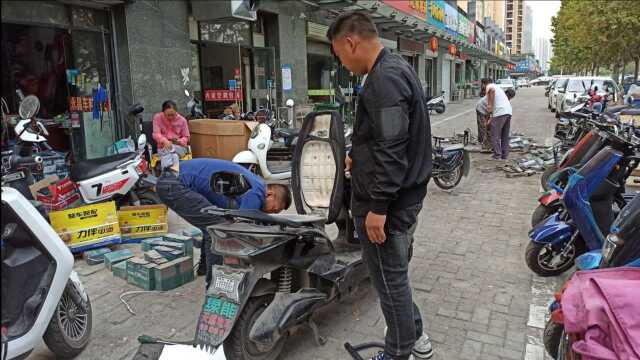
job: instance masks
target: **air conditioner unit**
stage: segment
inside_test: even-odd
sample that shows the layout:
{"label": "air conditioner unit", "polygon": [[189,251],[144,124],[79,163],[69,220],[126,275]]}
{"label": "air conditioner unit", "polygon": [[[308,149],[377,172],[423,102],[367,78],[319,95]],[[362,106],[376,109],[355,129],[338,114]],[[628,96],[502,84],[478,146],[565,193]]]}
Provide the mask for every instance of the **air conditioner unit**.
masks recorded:
{"label": "air conditioner unit", "polygon": [[192,13],[194,18],[199,21],[204,21],[224,19],[239,19],[253,21],[257,20],[257,11],[259,4],[259,0],[218,0],[214,1],[206,0],[191,0]]}

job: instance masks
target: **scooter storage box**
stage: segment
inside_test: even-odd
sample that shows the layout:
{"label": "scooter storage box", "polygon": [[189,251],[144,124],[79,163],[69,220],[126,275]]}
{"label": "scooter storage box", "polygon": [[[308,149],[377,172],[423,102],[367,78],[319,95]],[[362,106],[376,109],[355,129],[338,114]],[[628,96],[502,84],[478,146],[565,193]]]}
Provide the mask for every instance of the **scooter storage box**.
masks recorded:
{"label": "scooter storage box", "polygon": [[189,121],[189,129],[191,136],[190,140],[193,157],[204,157],[228,160],[232,160],[236,154],[247,149],[248,142],[252,130],[258,123],[253,122],[230,120],[198,119]]}

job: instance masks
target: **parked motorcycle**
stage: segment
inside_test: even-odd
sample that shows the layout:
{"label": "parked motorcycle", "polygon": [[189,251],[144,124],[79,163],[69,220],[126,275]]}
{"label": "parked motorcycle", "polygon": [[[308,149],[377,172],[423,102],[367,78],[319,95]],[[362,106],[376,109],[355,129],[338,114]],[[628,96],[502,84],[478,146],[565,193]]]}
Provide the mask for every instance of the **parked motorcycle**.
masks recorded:
{"label": "parked motorcycle", "polygon": [[603,233],[607,233],[615,216],[613,209],[616,195],[629,172],[637,166],[640,159],[637,155],[624,153],[608,146],[601,150],[580,169],[568,168],[562,171],[571,174],[565,187],[556,189],[562,196],[563,210],[550,216],[532,229],[529,234],[531,241],[526,250],[525,259],[530,269],[540,276],[553,276],[561,274],[572,266],[576,257],[588,250],[600,249],[603,244]]}
{"label": "parked motorcycle", "polygon": [[190,93],[186,88],[184,91],[185,96],[189,99],[187,103],[188,116],[187,117],[188,120],[197,119],[203,119],[208,117],[203,113],[202,108],[200,101],[196,99],[194,95]]}
{"label": "parked motorcycle", "polygon": [[442,146],[442,141],[444,138],[434,136],[433,157],[433,167],[432,176],[435,184],[442,189],[447,190],[454,188],[459,184],[462,178],[468,176],[470,168],[470,158],[468,153],[464,148],[464,144],[456,144],[445,147]]}
{"label": "parked motorcycle", "polygon": [[2,187],[2,237],[1,241],[2,267],[2,359],[22,359],[38,346],[42,339],[57,358],[72,358],[81,353],[89,342],[92,326],[92,310],[90,298],[84,289],[78,276],[72,269],[74,262],[73,256],[65,244],[48,223],[25,197],[18,190],[8,187]]}
{"label": "parked motorcycle", "polygon": [[436,111],[436,113],[441,114],[445,112],[446,108],[444,97],[445,91],[441,91],[441,95],[434,97],[427,96],[425,99],[426,101],[426,107],[429,112],[434,111]]}
{"label": "parked motorcycle", "polygon": [[[317,343],[325,343],[311,317],[321,307],[333,303],[354,291],[367,274],[359,248],[345,245],[353,241],[354,231],[348,208],[348,197],[345,193],[344,158],[345,149],[342,119],[337,112],[313,112],[305,118],[294,154],[292,184],[296,208],[300,214],[269,215],[258,211],[207,209],[211,213],[224,217],[226,222],[208,227],[216,252],[224,256],[223,265],[214,266],[212,284],[207,293],[196,334],[196,343],[217,349],[222,343],[226,358],[237,360],[260,359],[277,359],[291,330],[301,325],[312,328]],[[337,223],[339,230],[338,238],[332,241],[324,231],[324,224]]]}
{"label": "parked motorcycle", "polygon": [[[550,215],[559,211],[562,207],[560,200],[560,192],[554,188],[566,186],[569,173],[563,170],[571,167],[580,168],[599,151],[605,147],[610,146],[627,154],[633,154],[633,149],[630,144],[638,144],[634,139],[632,127],[620,131],[617,124],[612,124],[608,122],[603,123],[592,120],[582,117],[575,122],[580,129],[575,131],[579,134],[584,134],[575,146],[566,152],[556,168],[546,170],[541,179],[546,190],[539,198],[539,205],[533,213],[531,224],[535,226]],[[623,196],[625,185],[621,185],[620,191],[616,196],[616,201],[624,207],[625,202]],[[625,180],[630,175],[629,171],[621,180]]]}

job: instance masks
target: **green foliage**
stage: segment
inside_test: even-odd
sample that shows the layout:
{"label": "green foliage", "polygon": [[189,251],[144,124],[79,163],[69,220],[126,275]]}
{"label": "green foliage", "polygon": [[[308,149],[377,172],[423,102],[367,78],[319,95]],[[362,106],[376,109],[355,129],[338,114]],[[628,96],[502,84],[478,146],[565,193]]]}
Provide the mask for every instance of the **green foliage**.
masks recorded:
{"label": "green foliage", "polygon": [[640,6],[632,1],[622,0],[562,0],[561,8],[556,16],[552,18],[552,23],[554,54],[551,63],[551,69],[556,72],[561,69],[566,73],[575,73],[583,71],[589,71],[598,66],[602,68],[617,64],[623,64],[640,58]]}

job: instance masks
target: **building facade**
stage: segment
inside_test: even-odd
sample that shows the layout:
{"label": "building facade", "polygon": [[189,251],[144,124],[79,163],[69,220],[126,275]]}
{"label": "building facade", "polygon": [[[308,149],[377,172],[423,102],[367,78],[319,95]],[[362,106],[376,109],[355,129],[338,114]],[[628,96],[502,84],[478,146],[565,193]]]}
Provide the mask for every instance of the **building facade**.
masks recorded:
{"label": "building facade", "polygon": [[[513,54],[522,54],[523,52],[524,6],[524,0],[506,0],[505,5],[505,21],[504,26],[507,46],[511,48]],[[495,2],[501,2],[500,0]]]}
{"label": "building facade", "polygon": [[[127,114],[129,106],[140,102],[145,108],[143,118],[149,121],[167,99],[175,100],[182,114],[188,113],[185,89],[202,102],[204,112],[211,118],[219,117],[230,104],[238,104],[244,112],[266,107],[277,110],[290,98],[298,105],[334,102],[337,88],[349,99],[361,79],[350,73],[336,61],[326,37],[327,27],[337,15],[350,10],[365,11],[371,15],[379,30],[383,44],[412,65],[429,95],[445,94],[448,101],[468,95],[481,77],[500,77],[512,66],[502,31],[496,23],[486,25],[476,10],[484,11],[492,1],[469,1],[466,9],[458,9],[455,2],[438,0],[326,1],[261,1],[254,17],[235,17],[230,14],[231,1],[110,0],[24,1],[2,1],[2,96],[7,102],[12,113],[17,113],[19,101],[16,91],[39,96],[41,104],[39,118],[44,119],[50,133],[50,142],[56,150],[72,152],[77,159],[103,157],[113,151],[113,143],[137,132],[137,126]],[[472,19],[466,12],[472,2],[476,11]]]}
{"label": "building facade", "polygon": [[544,72],[548,71],[549,67],[549,63],[551,58],[550,44],[549,39],[543,38],[537,38],[535,43],[534,50],[535,57],[539,60],[542,71]]}
{"label": "building facade", "polygon": [[533,41],[532,37],[533,29],[533,14],[532,10],[530,6],[526,5],[524,9],[523,27],[522,40],[522,46],[521,53],[533,53]]}

